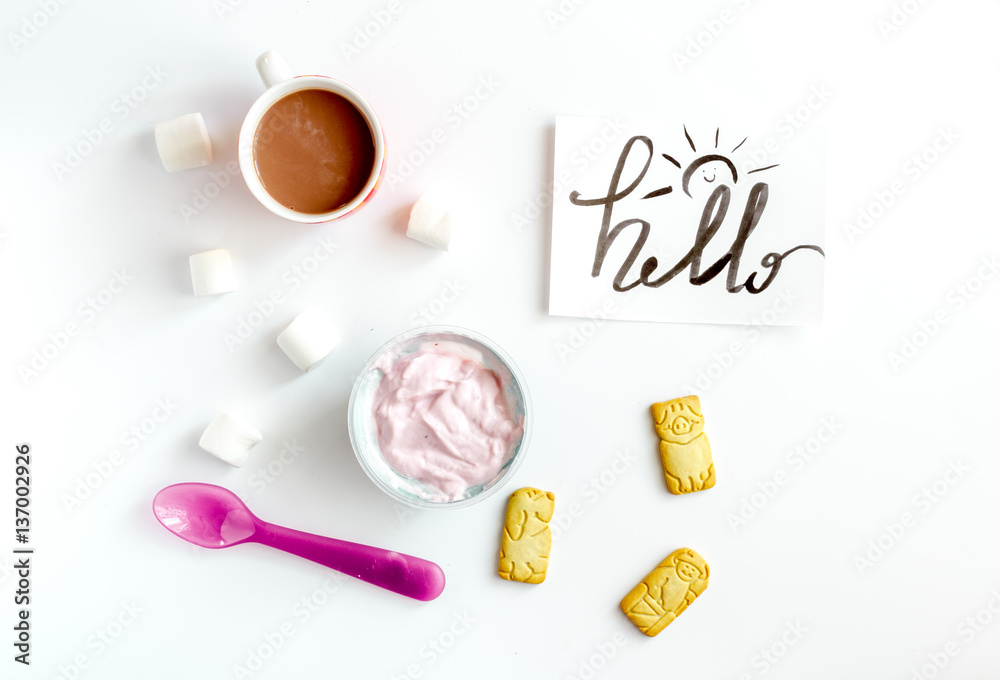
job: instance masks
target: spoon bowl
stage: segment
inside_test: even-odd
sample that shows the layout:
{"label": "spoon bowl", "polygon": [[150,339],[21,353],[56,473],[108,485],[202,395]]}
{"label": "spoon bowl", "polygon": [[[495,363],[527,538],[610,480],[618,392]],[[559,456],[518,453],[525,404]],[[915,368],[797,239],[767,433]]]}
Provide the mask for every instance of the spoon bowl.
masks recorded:
{"label": "spoon bowl", "polygon": [[248,541],[257,530],[257,519],[242,501],[235,494],[219,486],[201,483],[181,483],[164,488],[155,496],[153,504],[155,515],[162,525],[173,533],[196,545],[207,548],[218,549]]}
{"label": "spoon bowl", "polygon": [[153,511],[158,520],[168,531],[189,542],[205,548],[218,549],[249,542],[255,542],[297,555],[385,589],[422,601],[433,600],[444,590],[445,578],[442,569],[433,562],[396,552],[307,533],[268,523],[256,517],[242,501],[228,489],[211,484],[191,482],[171,485],[157,493],[153,501]]}

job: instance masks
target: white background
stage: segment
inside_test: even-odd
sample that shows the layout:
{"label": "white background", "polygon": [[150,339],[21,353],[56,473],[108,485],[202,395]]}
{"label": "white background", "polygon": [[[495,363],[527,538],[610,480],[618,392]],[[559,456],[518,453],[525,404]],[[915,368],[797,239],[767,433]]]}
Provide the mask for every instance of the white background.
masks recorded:
{"label": "white background", "polygon": [[[148,3],[9,0],[2,11],[3,124],[0,128],[0,268],[3,290],[3,462],[0,466],[0,661],[3,678],[222,678],[248,677],[607,678],[995,677],[1000,646],[998,544],[996,346],[998,281],[982,262],[1000,253],[993,202],[998,179],[996,2],[907,2],[896,31],[879,30],[894,13],[891,1],[694,3],[516,2],[493,4],[400,0],[387,26],[369,25],[368,45],[357,37],[387,3]],[[734,116],[782,141],[785,116],[829,130],[825,325],[806,329],[598,322],[546,316],[551,150],[555,115],[668,117],[677,106]],[[374,350],[392,335],[424,322],[419,315],[483,332],[507,350],[524,371],[536,405],[529,456],[507,490],[530,484],[556,492],[558,530],[546,583],[533,587],[501,581],[494,572],[505,493],[465,510],[404,514],[365,477],[349,446],[345,414],[353,377]],[[388,132],[390,172],[405,175],[350,219],[316,228],[283,223],[255,203],[239,177],[227,177],[242,116],[263,89],[252,65],[258,53],[279,49],[295,70],[339,76],[370,98]],[[185,479],[220,483],[239,492],[262,518],[287,526],[417,554],[444,566],[449,586],[433,603],[413,602],[253,544],[219,552],[194,549],[162,530],[149,509],[156,490]],[[665,492],[648,405],[684,394],[689,385],[700,393],[719,478],[714,490],[681,498]],[[685,545],[703,554],[713,569],[708,590],[658,638],[646,639],[622,616],[617,603],[663,556]],[[13,663],[14,445],[32,447],[32,666]],[[301,374],[274,344],[277,333],[307,306],[327,310],[344,334],[336,353],[310,374]],[[198,110],[205,116],[216,156],[209,167],[169,175],[152,144],[154,123]],[[201,430],[223,408],[239,413],[266,434],[245,468],[232,469],[196,447]],[[458,224],[454,252],[439,253],[402,236],[410,204],[429,188],[449,193]],[[240,291],[219,298],[197,299],[190,292],[188,255],[219,246],[232,251]],[[275,289],[283,299],[241,345],[225,341]],[[257,470],[277,461],[286,440],[305,450],[262,490]],[[127,272],[130,284],[93,315],[83,313],[116,273]],[[874,204],[876,217],[861,232],[844,229]],[[82,144],[106,118],[112,125],[96,145]],[[89,151],[65,174],[68,147]],[[26,375],[36,351],[50,355],[36,375]],[[335,244],[333,257],[312,263],[323,242]],[[921,347],[894,362],[908,341]],[[817,452],[805,464],[795,447]]]}

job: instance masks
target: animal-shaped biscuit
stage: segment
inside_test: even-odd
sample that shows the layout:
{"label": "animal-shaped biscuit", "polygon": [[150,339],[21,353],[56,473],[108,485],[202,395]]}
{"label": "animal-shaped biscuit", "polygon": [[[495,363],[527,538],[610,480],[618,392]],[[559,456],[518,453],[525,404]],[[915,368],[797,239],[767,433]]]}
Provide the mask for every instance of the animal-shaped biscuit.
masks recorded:
{"label": "animal-shaped biscuit", "polygon": [[498,573],[503,579],[535,584],[542,583],[546,576],[551,544],[551,531],[548,524],[554,513],[554,493],[532,488],[521,488],[510,496],[502,535]]}
{"label": "animal-shaped biscuit", "polygon": [[621,608],[628,618],[647,636],[655,636],[676,618],[708,587],[709,567],[699,553],[687,548],[683,548],[673,552],[639,583],[621,602]]}
{"label": "animal-shaped biscuit", "polygon": [[682,494],[708,489],[714,486],[716,479],[709,441],[703,430],[704,423],[699,398],[693,395],[651,405],[656,432],[660,438],[660,455],[668,489],[672,494]]}

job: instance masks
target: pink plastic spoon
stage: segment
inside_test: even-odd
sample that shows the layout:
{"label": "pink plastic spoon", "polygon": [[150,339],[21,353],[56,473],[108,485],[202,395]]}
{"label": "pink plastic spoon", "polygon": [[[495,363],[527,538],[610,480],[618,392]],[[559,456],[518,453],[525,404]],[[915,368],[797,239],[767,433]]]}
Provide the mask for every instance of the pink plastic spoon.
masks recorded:
{"label": "pink plastic spoon", "polygon": [[260,543],[305,558],[385,589],[422,601],[434,600],[443,590],[446,581],[442,569],[433,562],[392,551],[311,534],[267,523],[257,518],[237,496],[227,489],[211,484],[191,482],[171,485],[161,490],[154,498],[153,510],[160,523],[172,533],[198,546],[215,549],[251,542]]}

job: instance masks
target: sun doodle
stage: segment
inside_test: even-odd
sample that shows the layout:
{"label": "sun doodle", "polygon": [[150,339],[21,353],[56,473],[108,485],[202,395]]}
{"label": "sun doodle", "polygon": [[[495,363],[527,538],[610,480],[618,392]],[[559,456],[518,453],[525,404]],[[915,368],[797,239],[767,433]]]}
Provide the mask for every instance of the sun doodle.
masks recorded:
{"label": "sun doodle", "polygon": [[[687,196],[692,197],[691,190],[692,179],[697,186],[697,180],[701,180],[710,185],[725,183],[727,177],[731,177],[733,185],[738,182],[738,172],[736,166],[728,157],[717,152],[719,144],[720,128],[716,128],[713,152],[698,156],[683,169],[681,181],[681,188]],[[673,193],[673,186],[669,185],[650,192],[641,198],[646,199],[653,198]],[[695,154],[699,153],[685,125],[683,127],[685,139]],[[669,154],[664,153],[660,155],[678,169],[682,168],[682,164]],[[780,164],[775,164],[751,170],[746,173],[751,174],[771,169]],[[746,137],[729,152],[736,152],[746,141]]]}

